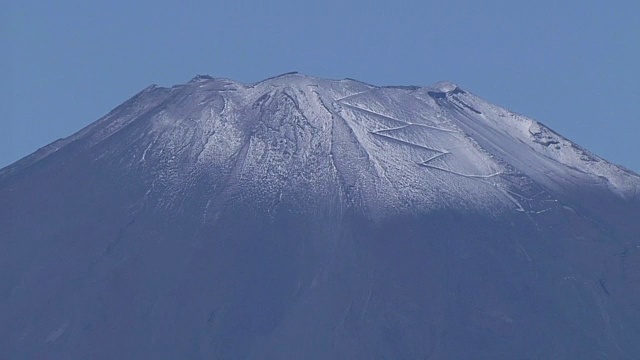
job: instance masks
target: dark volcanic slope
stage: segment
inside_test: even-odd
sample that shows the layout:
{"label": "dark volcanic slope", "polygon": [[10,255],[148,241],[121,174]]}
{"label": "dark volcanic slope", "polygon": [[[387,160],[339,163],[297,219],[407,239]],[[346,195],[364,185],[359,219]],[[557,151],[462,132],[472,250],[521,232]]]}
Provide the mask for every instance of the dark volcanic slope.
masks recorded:
{"label": "dark volcanic slope", "polygon": [[454,85],[445,82],[429,87],[377,87],[351,80],[333,81],[288,74],[249,85],[201,76],[182,86],[147,88],[103,118],[69,138],[58,140],[0,172],[0,358],[36,358],[101,359],[131,358],[292,359],[639,359],[640,351],[640,177],[595,156],[537,122],[488,103]]}

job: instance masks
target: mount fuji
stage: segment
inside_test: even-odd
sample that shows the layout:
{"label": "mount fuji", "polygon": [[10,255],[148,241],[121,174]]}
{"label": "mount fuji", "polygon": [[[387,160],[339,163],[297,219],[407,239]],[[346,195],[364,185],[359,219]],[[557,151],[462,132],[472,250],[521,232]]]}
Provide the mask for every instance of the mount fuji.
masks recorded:
{"label": "mount fuji", "polygon": [[640,347],[640,176],[593,154],[536,121],[490,103],[450,82],[427,86],[375,86],[352,79],[326,80],[289,72],[251,85],[203,75],[171,88],[150,86],[78,133],[52,143],[0,171],[0,353],[5,359],[44,358],[111,359],[117,358],[278,359],[639,359]]}

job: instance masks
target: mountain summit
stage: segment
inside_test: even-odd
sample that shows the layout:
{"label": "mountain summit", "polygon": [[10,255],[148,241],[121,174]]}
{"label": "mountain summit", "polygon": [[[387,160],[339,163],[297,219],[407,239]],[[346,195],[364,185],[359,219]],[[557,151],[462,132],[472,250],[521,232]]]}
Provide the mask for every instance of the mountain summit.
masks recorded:
{"label": "mountain summit", "polygon": [[186,84],[167,88],[152,85],[78,133],[49,145],[0,171],[0,288],[0,352],[12,358],[392,359],[606,358],[637,359],[640,353],[640,176],[603,160],[536,121],[493,105],[452,83],[443,82],[428,86],[375,86],[351,79],[327,80],[289,73],[251,84],[199,75]]}

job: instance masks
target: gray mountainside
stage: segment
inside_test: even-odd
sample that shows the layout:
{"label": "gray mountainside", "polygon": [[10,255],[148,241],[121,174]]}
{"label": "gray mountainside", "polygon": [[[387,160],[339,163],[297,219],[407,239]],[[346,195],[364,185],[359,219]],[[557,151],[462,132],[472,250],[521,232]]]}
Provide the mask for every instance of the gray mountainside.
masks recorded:
{"label": "gray mountainside", "polygon": [[249,85],[202,75],[174,88],[149,87],[78,133],[49,145],[0,171],[0,354],[7,358],[375,359],[639,359],[640,353],[640,176],[601,159],[535,121],[489,103],[449,82],[426,87],[379,87],[352,80],[326,80],[290,73]]}

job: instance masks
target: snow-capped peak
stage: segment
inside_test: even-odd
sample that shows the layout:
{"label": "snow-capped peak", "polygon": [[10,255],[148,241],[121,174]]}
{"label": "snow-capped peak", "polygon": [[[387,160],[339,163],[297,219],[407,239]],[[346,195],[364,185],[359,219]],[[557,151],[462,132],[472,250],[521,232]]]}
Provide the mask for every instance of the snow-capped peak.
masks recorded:
{"label": "snow-capped peak", "polygon": [[591,154],[537,122],[489,103],[450,82],[442,82],[426,87],[378,87],[354,80],[328,80],[287,72],[250,85],[200,74],[184,86],[148,88],[89,127],[19,164],[25,167],[78,140],[90,149],[110,139],[106,151],[128,161],[128,168],[155,169],[156,175],[175,191],[202,174],[230,173],[235,183],[260,201],[270,202],[296,194],[310,201],[336,187],[344,189],[346,197],[370,208],[398,211],[409,208],[428,209],[450,207],[496,210],[515,206],[519,211],[527,208],[521,201],[536,192],[561,193],[607,191],[624,198],[640,197],[640,177]]}
{"label": "snow-capped peak", "polygon": [[431,90],[444,93],[449,93],[462,90],[458,87],[458,85],[457,84],[450,82],[446,81],[442,81],[434,84],[429,87]]}

